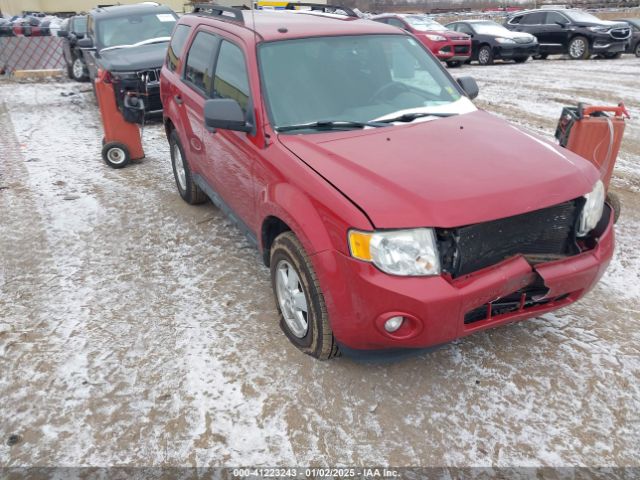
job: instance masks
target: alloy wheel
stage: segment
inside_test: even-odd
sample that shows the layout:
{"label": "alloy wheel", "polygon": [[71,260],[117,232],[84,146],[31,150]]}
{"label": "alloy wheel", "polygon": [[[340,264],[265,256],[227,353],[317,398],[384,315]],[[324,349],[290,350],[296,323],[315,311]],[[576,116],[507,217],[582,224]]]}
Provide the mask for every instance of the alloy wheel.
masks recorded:
{"label": "alloy wheel", "polygon": [[187,186],[186,183],[186,172],[184,166],[183,159],[179,147],[176,143],[173,147],[173,157],[176,176],[179,186],[182,191],[186,191]]}
{"label": "alloy wheel", "polygon": [[298,338],[304,338],[308,331],[308,307],[305,293],[298,274],[291,264],[285,260],[281,260],[278,264],[276,270],[276,292],[278,303],[284,319],[288,327],[293,335]]}
{"label": "alloy wheel", "polygon": [[586,44],[584,40],[579,38],[572,41],[570,47],[570,56],[576,59],[581,58],[584,56],[586,49]]}
{"label": "alloy wheel", "polygon": [[84,75],[84,66],[82,62],[79,58],[76,58],[73,63],[72,65],[72,69],[73,75],[75,79],[81,79]]}

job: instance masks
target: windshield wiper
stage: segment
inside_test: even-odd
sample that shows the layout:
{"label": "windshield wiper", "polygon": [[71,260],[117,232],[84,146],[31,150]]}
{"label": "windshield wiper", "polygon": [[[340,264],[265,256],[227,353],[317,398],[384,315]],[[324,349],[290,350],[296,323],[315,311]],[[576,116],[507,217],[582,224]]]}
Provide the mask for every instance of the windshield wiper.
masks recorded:
{"label": "windshield wiper", "polygon": [[444,117],[442,118],[458,115],[457,113],[426,112],[418,112],[414,113],[406,113],[389,119],[375,120],[379,123],[411,122],[419,118],[426,117]]}
{"label": "windshield wiper", "polygon": [[368,122],[346,121],[330,121],[319,121],[301,124],[289,125],[277,127],[276,128],[278,132],[285,132],[297,130],[315,129],[322,130],[336,130],[356,128],[375,127],[385,127],[389,125],[385,122],[378,122],[374,121]]}

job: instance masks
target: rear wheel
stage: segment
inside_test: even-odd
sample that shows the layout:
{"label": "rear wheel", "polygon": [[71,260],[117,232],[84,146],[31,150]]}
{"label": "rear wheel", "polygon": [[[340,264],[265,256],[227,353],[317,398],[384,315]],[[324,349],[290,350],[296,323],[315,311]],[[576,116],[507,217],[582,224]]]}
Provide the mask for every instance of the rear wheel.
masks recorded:
{"label": "rear wheel", "polygon": [[488,45],[483,45],[480,49],[478,53],[478,60],[480,65],[492,65],[494,61],[494,57],[492,48]]}
{"label": "rear wheel", "polygon": [[515,57],[514,60],[517,63],[525,63],[530,58],[527,56],[525,57]]}
{"label": "rear wheel", "polygon": [[181,144],[177,134],[176,130],[172,130],[169,137],[172,167],[177,188],[182,199],[189,204],[199,204],[205,202],[207,198],[203,191],[193,182],[192,175]]}
{"label": "rear wheel", "polygon": [[88,77],[85,72],[86,70],[84,63],[81,58],[78,57],[74,59],[72,64],[69,70],[71,74],[70,77],[74,80],[80,82],[86,81]]}
{"label": "rear wheel", "polygon": [[280,314],[280,324],[281,328],[290,341],[302,352],[322,360],[330,359],[339,355],[339,350],[330,326],[326,306],[315,271],[302,245],[294,234],[289,231],[281,234],[276,238],[271,248],[270,265],[272,284],[278,310]]}
{"label": "rear wheel", "polygon": [[569,46],[569,54],[570,58],[575,60],[580,59],[588,59],[590,56],[589,45],[588,40],[584,37],[580,36],[576,36],[570,41]]}

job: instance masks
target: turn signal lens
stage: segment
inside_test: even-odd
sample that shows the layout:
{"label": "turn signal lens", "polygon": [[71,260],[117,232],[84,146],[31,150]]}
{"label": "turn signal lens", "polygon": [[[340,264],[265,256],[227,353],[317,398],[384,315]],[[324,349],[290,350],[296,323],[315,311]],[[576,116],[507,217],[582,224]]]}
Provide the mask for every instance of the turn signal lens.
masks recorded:
{"label": "turn signal lens", "polygon": [[372,236],[372,233],[362,232],[353,230],[349,232],[349,242],[350,252],[353,257],[361,260],[368,261],[372,260],[370,249],[370,244]]}

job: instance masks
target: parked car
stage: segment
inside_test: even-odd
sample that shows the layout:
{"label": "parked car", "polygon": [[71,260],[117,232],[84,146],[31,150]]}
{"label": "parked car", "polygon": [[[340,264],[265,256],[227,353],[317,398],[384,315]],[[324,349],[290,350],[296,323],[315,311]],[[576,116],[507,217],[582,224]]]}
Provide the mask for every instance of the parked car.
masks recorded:
{"label": "parked car", "polygon": [[539,43],[534,36],[526,33],[512,32],[496,22],[485,20],[470,20],[453,22],[446,25],[449,29],[469,35],[472,41],[472,52],[470,61],[476,60],[482,65],[492,65],[496,59],[513,60],[517,63],[524,63],[532,56],[538,54]]}
{"label": "parked car", "polygon": [[631,18],[629,19],[620,19],[615,21],[620,22],[625,22],[629,24],[631,28],[631,37],[627,47],[626,53],[634,53],[636,57],[640,57],[640,18]]}
{"label": "parked car", "polygon": [[477,83],[469,76],[455,80],[413,35],[382,23],[359,19],[345,6],[346,17],[318,12],[250,12],[210,5],[207,9],[180,17],[161,74],[163,114],[177,190],[186,203],[195,204],[210,199],[234,220],[258,248],[269,269],[282,329],[294,345],[309,355],[326,359],[338,353],[428,347],[498,325],[540,315],[572,303],[586,294],[602,275],[614,251],[613,217],[598,170],[589,161],[475,107],[471,101],[478,93]]}
{"label": "parked car", "polygon": [[550,54],[567,54],[573,59],[588,59],[593,54],[599,54],[607,58],[617,58],[626,50],[631,33],[629,24],[621,22],[604,21],[589,13],[580,10],[562,9],[543,9],[520,12],[508,17],[505,26],[513,31],[530,33],[536,36],[540,44],[540,57],[545,58]]}
{"label": "parked car", "polygon": [[60,29],[57,34],[60,37],[64,38],[63,45],[63,55],[67,68],[69,78],[79,81],[87,81],[89,78],[88,70],[84,58],[82,50],[78,45],[78,40],[84,38],[87,30],[87,15],[79,15],[71,17],[63,22]]}
{"label": "parked car", "polygon": [[[105,7],[93,9],[88,14],[86,35],[77,41],[77,46],[81,49],[91,82],[94,82],[99,68],[109,73],[109,79],[115,84],[117,104],[124,111],[125,97],[140,99],[144,103],[146,116],[158,115],[162,110],[159,92],[159,76],[173,28],[178,17],[169,7],[150,2],[140,4]],[[141,122],[143,118],[127,118],[132,121]]]}
{"label": "parked car", "polygon": [[425,15],[409,14],[384,14],[372,17],[373,20],[395,26],[411,33],[417,38],[440,60],[446,62],[447,66],[451,67],[455,67],[468,60],[471,55],[471,41],[468,35],[456,32],[448,29]]}
{"label": "parked car", "polygon": [[8,19],[0,18],[0,37],[6,37],[13,36],[15,35],[13,31],[13,26],[12,24]]}
{"label": "parked car", "polygon": [[38,18],[32,16],[28,16],[19,18],[13,21],[13,29],[14,35],[19,36],[42,36],[42,31],[40,26],[41,22]]}

